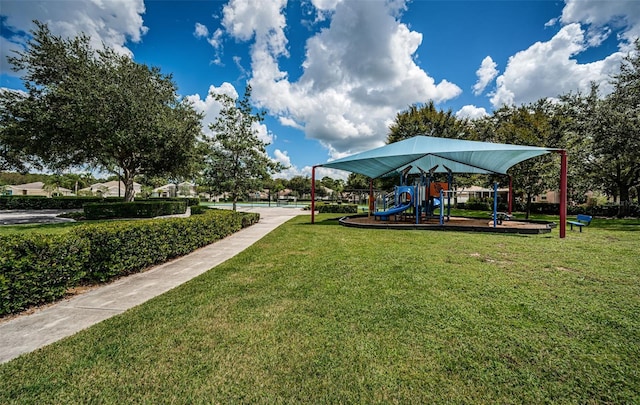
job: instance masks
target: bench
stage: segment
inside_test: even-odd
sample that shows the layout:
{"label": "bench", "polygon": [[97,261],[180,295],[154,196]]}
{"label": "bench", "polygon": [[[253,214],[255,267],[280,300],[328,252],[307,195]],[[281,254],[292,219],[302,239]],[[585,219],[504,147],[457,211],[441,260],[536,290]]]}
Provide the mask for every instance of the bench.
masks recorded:
{"label": "bench", "polygon": [[574,225],[578,227],[581,233],[582,231],[582,227],[584,226],[588,226],[592,220],[592,216],[580,214],[578,214],[576,218],[576,221],[567,221],[568,224],[570,224],[570,229],[572,230]]}

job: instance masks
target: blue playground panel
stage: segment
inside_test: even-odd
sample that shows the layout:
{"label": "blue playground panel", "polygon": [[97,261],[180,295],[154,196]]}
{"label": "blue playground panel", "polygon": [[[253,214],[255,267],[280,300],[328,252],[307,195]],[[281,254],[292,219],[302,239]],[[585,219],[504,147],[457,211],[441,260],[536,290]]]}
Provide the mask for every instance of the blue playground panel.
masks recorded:
{"label": "blue playground panel", "polygon": [[[415,197],[414,192],[414,187],[410,186],[400,186],[396,188],[395,199],[396,206],[392,207],[387,210],[373,213],[375,217],[380,217],[380,220],[385,221],[389,221],[389,216],[398,214],[404,211],[413,206]],[[405,193],[409,195],[409,201],[401,205],[399,200],[401,195]]]}

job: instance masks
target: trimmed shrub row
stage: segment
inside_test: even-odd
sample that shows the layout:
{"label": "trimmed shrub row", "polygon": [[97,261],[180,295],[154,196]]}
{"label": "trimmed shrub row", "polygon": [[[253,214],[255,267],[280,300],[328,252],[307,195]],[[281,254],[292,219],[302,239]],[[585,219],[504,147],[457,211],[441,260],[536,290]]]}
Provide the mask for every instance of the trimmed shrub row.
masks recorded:
{"label": "trimmed shrub row", "polygon": [[572,215],[584,214],[601,217],[631,217],[640,218],[640,204],[623,204],[617,205],[599,205],[593,206],[589,205],[569,206],[568,209],[568,213]]}
{"label": "trimmed shrub row", "polygon": [[355,204],[329,204],[320,202],[315,204],[315,209],[320,213],[339,213],[352,214],[358,212],[358,206]]}
{"label": "trimmed shrub row", "polygon": [[145,200],[143,201],[107,203],[89,203],[84,205],[84,211],[86,219],[93,220],[100,219],[123,218],[151,218],[159,216],[181,214],[185,214],[187,205],[185,200],[179,201],[171,201],[165,200],[153,201]]}
{"label": "trimmed shrub row", "polygon": [[209,209],[204,214],[186,218],[176,218],[79,225],[72,233],[50,236],[41,234],[15,235],[0,237],[0,316],[24,310],[31,306],[51,302],[63,297],[68,288],[84,283],[103,282],[120,276],[138,272],[148,267],[188,253],[218,240],[258,221],[260,214]]}
{"label": "trimmed shrub row", "polygon": [[[44,209],[82,209],[85,203],[123,202],[123,198],[119,197],[109,197],[105,198],[99,197],[79,197],[75,196],[63,197],[54,197],[50,198],[43,196],[0,196],[0,210],[11,209],[39,210]],[[135,201],[179,201],[186,202],[188,206],[192,206],[199,205],[200,199],[196,197],[188,198],[162,198],[138,199]]]}
{"label": "trimmed shrub row", "polygon": [[[610,205],[569,205],[567,208],[568,215],[584,214],[599,217],[640,217],[640,205],[636,204],[612,204]],[[458,207],[463,209],[492,211],[493,207],[493,199],[482,200],[470,198],[466,203],[459,203]],[[560,209],[558,203],[538,203],[531,203],[531,213],[549,215],[558,215]],[[516,203],[513,207],[514,211],[521,212],[526,211],[526,204],[522,203]],[[498,211],[507,211],[507,204],[500,200],[498,204]]]}
{"label": "trimmed shrub row", "polygon": [[67,289],[78,284],[85,277],[87,265],[90,261],[90,241],[83,237],[70,233],[63,235],[10,235],[0,239],[0,316],[21,311],[31,306],[44,304],[63,297]]}
{"label": "trimmed shrub row", "polygon": [[154,198],[150,198],[147,200],[140,200],[143,201],[186,201],[187,205],[188,207],[197,206],[200,204],[200,198],[196,197],[152,197]]}
{"label": "trimmed shrub row", "polygon": [[[0,196],[0,209],[14,209],[31,210],[54,209],[82,209],[84,204],[98,202],[104,202],[105,199],[98,197],[57,197],[49,198],[42,196]],[[112,197],[114,198],[107,198],[106,201],[122,201],[122,198]]]}

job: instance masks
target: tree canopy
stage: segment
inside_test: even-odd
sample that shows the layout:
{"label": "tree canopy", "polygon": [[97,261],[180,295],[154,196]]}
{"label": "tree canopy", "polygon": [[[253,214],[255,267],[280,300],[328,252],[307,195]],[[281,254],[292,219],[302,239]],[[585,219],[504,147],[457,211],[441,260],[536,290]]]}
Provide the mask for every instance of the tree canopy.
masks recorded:
{"label": "tree canopy", "polygon": [[264,119],[264,112],[253,113],[250,102],[251,88],[248,84],[242,99],[235,99],[225,94],[213,94],[214,98],[222,105],[221,111],[215,122],[210,125],[213,135],[209,142],[209,149],[203,177],[212,190],[222,193],[228,193],[233,203],[233,208],[235,211],[238,199],[250,191],[259,189],[265,181],[270,180],[270,175],[284,169],[283,165],[270,159],[266,153],[267,143],[259,139],[257,129],[255,125]]}
{"label": "tree canopy", "polygon": [[[586,200],[588,191],[600,191],[624,204],[637,195],[640,184],[640,117],[640,39],[635,44],[635,50],[624,59],[619,74],[612,76],[613,92],[604,97],[600,97],[598,87],[594,84],[588,93],[572,93],[559,95],[556,100],[542,99],[536,102],[517,106],[503,106],[484,118],[469,121],[459,120],[449,111],[438,111],[432,101],[422,106],[415,105],[397,115],[394,123],[390,126],[387,142],[391,143],[421,134],[443,137],[560,148],[567,150],[569,158],[568,189],[570,200],[580,203]],[[533,196],[558,187],[558,166],[553,155],[546,155],[522,162],[508,171],[513,176],[516,193],[526,198],[528,208]]]}
{"label": "tree canopy", "polygon": [[389,128],[389,133],[387,139],[388,144],[396,142],[419,135],[429,135],[448,138],[465,138],[468,132],[467,124],[466,120],[461,120],[456,117],[451,110],[446,111],[438,110],[432,100],[427,103],[422,105],[412,105],[408,109],[397,114],[395,119]]}
{"label": "tree canopy", "polygon": [[123,176],[126,201],[133,200],[133,180],[136,175],[179,175],[189,171],[196,154],[195,146],[201,133],[201,117],[188,102],[179,99],[171,75],[163,75],[159,69],[134,62],[129,56],[119,54],[112,48],[93,49],[87,36],[83,34],[71,39],[53,36],[45,24],[37,22],[26,50],[8,59],[14,71],[24,72],[22,78],[26,92],[4,90],[0,95],[0,104],[4,112],[0,116],[1,146],[12,151],[12,156],[27,156],[53,170],[85,165]]}

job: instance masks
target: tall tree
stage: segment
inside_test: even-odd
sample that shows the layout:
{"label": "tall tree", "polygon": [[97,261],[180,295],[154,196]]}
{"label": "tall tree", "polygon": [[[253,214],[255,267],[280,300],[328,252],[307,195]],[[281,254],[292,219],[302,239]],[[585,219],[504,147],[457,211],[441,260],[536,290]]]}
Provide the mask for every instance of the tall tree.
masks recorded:
{"label": "tall tree", "polygon": [[364,175],[356,173],[350,173],[347,179],[345,189],[350,190],[369,190],[369,178]]}
{"label": "tall tree", "polygon": [[613,77],[614,91],[604,99],[599,112],[598,128],[594,135],[594,144],[596,153],[601,156],[601,164],[605,167],[621,203],[629,203],[631,194],[630,189],[640,186],[640,134],[640,39],[635,41],[635,52],[629,54],[623,61],[619,74]]}
{"label": "tall tree", "polygon": [[37,161],[33,161],[29,156],[26,149],[26,143],[24,139],[19,138],[20,135],[11,126],[6,124],[13,120],[11,113],[11,108],[14,103],[22,98],[21,92],[16,92],[6,89],[0,89],[0,172],[14,170],[23,173],[27,173],[29,166],[34,166],[41,169]]}
{"label": "tall tree", "polygon": [[421,105],[414,104],[404,111],[398,113],[394,121],[389,128],[389,133],[387,139],[387,143],[393,143],[419,135],[425,135],[448,138],[464,138],[468,132],[467,121],[458,119],[453,113],[452,110],[444,111],[436,109],[433,101],[429,101],[428,103]]}
{"label": "tall tree", "polygon": [[564,94],[560,98],[561,103],[557,105],[558,113],[566,119],[567,125],[565,136],[565,147],[568,152],[569,161],[568,170],[568,197],[572,202],[582,203],[586,201],[587,192],[599,190],[605,191],[602,171],[595,162],[594,147],[594,132],[598,124],[598,110],[601,102],[598,92],[598,85],[593,82],[590,91],[587,95],[580,92]]}
{"label": "tall tree", "polygon": [[635,53],[628,55],[622,63],[619,74],[612,77],[614,91],[602,99],[598,93],[598,88],[594,83],[589,94],[569,94],[561,97],[563,113],[571,120],[570,130],[567,137],[570,161],[570,190],[590,191],[600,190],[622,203],[619,215],[625,215],[625,204],[631,200],[632,191],[640,186],[640,156],[637,152],[640,147],[640,44],[637,40]]}
{"label": "tall tree", "polygon": [[[311,178],[307,176],[301,176],[297,175],[299,176],[295,176],[288,180],[288,188],[292,190],[295,196],[302,198],[306,194],[310,194],[311,190]],[[316,184],[316,189],[318,188],[319,184]]]}
{"label": "tall tree", "polygon": [[[563,124],[555,118],[553,105],[544,99],[535,103],[516,107],[505,106],[495,111],[493,115],[485,119],[493,125],[493,130],[485,132],[492,137],[482,140],[512,144],[551,147],[557,147],[562,143]],[[508,170],[509,174],[513,176],[515,193],[523,196],[526,201],[526,215],[528,219],[531,207],[532,197],[538,195],[547,190],[557,188],[559,175],[557,162],[554,162],[552,155],[544,155],[519,163]]]}
{"label": "tall tree", "polygon": [[233,203],[233,210],[236,210],[238,199],[250,191],[260,188],[263,181],[269,180],[272,173],[276,173],[284,169],[283,165],[270,159],[266,153],[266,148],[268,144],[259,139],[256,125],[264,119],[264,112],[253,113],[250,102],[251,92],[251,86],[247,85],[242,99],[235,99],[225,94],[215,94],[214,97],[222,106],[220,113],[216,120],[210,127],[214,134],[210,140],[210,147],[205,176],[212,189],[221,193],[228,193]]}
{"label": "tall tree", "polygon": [[118,54],[113,48],[93,49],[87,36],[83,34],[71,39],[53,36],[45,24],[36,22],[37,29],[33,33],[26,50],[8,59],[14,70],[26,72],[22,78],[26,92],[6,91],[0,93],[0,105],[7,110],[0,116],[0,126],[3,142],[9,138],[10,146],[24,145],[27,155],[38,157],[49,168],[59,170],[74,166],[87,165],[120,175],[125,185],[125,199],[130,202],[134,199],[133,182],[136,175],[179,175],[189,171],[191,161],[196,157],[194,148],[201,133],[201,117],[187,101],[178,99],[176,87],[170,75],[163,75],[159,69],[136,63],[127,56]]}

